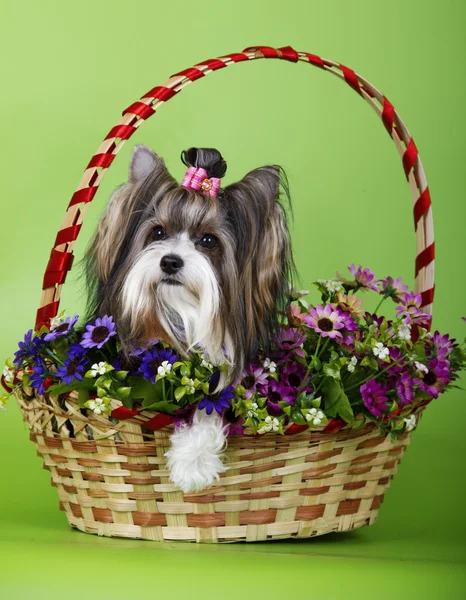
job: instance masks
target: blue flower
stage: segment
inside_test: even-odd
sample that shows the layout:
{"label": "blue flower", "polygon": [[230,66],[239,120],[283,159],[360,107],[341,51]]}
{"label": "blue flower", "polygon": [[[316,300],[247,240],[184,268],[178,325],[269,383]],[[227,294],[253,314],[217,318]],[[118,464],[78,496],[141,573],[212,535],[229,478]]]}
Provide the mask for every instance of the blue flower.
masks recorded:
{"label": "blue flower", "polygon": [[46,378],[48,377],[47,370],[45,363],[40,357],[36,357],[36,363],[32,367],[32,373],[30,376],[30,381],[31,387],[35,389],[40,395],[45,395],[45,390],[44,386]]}
{"label": "blue flower", "polygon": [[68,317],[65,321],[61,323],[47,334],[44,337],[44,341],[48,342],[52,341],[59,337],[65,336],[69,334],[78,320],[78,315],[74,315],[73,317]]}
{"label": "blue flower", "polygon": [[82,381],[85,368],[87,363],[85,358],[77,356],[78,357],[71,358],[65,361],[64,365],[59,367],[57,371],[57,375],[61,382],[67,385],[71,385],[73,380]]}
{"label": "blue flower", "polygon": [[79,357],[81,357],[86,353],[86,349],[82,347],[80,343],[78,342],[71,344],[71,345],[68,351],[68,358],[71,359]]}
{"label": "blue flower", "polygon": [[[138,372],[142,374],[145,379],[153,382],[151,383],[156,383],[156,377],[159,372],[159,368],[163,369],[163,373],[167,371],[166,366],[170,365],[169,371],[171,367],[179,358],[170,350],[162,348],[161,349],[153,348],[155,349],[147,350],[142,356],[142,361]],[[162,364],[167,362],[167,365]]]}
{"label": "blue flower", "polygon": [[20,341],[18,345],[19,350],[15,352],[14,366],[18,369],[21,367],[23,362],[28,359],[34,358],[36,357],[38,348],[44,343],[43,337],[33,337],[33,330],[31,329],[25,334],[24,341]]}
{"label": "blue flower", "polygon": [[222,414],[223,411],[230,408],[231,401],[233,397],[233,386],[229,386],[223,390],[220,394],[218,394],[211,396],[206,395],[200,402],[198,406],[199,409],[205,409],[207,414],[210,415],[215,409],[218,414]]}
{"label": "blue flower", "polygon": [[85,348],[96,348],[101,349],[104,344],[109,341],[112,336],[116,335],[116,326],[111,316],[106,315],[101,318],[97,318],[93,324],[86,324],[86,330],[81,341],[81,345]]}

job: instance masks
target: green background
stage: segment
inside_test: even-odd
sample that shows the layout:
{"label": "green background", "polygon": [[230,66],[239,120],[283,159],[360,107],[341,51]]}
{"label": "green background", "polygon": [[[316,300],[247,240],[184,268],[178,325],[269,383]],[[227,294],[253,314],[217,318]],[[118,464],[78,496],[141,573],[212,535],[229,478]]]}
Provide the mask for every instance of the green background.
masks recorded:
{"label": "green background", "polygon": [[[257,1],[215,2],[103,1],[53,2],[1,3],[0,25],[1,231],[1,323],[0,356],[12,355],[19,337],[33,325],[44,268],[67,204],[92,154],[125,108],[171,74],[201,61],[257,44],[294,47],[349,65],[384,92],[404,118],[423,158],[434,206],[437,255],[434,327],[462,338],[465,334],[465,247],[465,79],[464,0],[409,0]],[[213,547],[102,539],[70,530],[20,417],[19,409],[11,401],[7,414],[0,414],[0,587],[4,598],[124,598],[141,594],[171,598],[238,598],[286,598],[298,593],[315,598],[466,598],[464,493],[465,392],[454,391],[430,404],[373,527],[307,541]],[[264,60],[224,69],[196,83],[159,110],[123,148],[97,194],[75,250],[79,258],[113,187],[124,181],[133,144],[145,143],[164,156],[174,175],[183,176],[179,152],[192,145],[218,147],[230,164],[226,181],[235,180],[254,167],[271,162],[282,164],[288,171],[295,211],[294,248],[304,287],[317,278],[329,278],[352,262],[373,268],[380,277],[390,274],[412,284],[415,249],[411,201],[397,151],[373,112],[348,86],[326,73],[306,65]],[[61,305],[70,311],[81,311],[83,295],[78,271],[70,276]]]}

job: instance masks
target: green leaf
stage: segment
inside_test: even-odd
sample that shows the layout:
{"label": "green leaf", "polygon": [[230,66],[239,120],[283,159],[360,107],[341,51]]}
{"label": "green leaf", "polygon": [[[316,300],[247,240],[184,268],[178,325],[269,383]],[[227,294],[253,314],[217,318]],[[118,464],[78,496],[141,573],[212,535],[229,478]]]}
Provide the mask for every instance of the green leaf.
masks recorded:
{"label": "green leaf", "polygon": [[116,371],[114,374],[117,380],[120,381],[124,381],[126,378],[128,374],[128,371]]}
{"label": "green leaf", "polygon": [[180,373],[182,377],[186,377],[190,375],[191,372],[190,365],[191,367],[190,363],[183,363],[180,369]]}
{"label": "green leaf", "polygon": [[305,425],[308,423],[307,422],[301,411],[298,407],[294,406],[291,409],[290,417],[293,422],[300,425]]}
{"label": "green leaf", "polygon": [[143,404],[143,407],[147,410],[154,410],[154,411],[168,414],[172,414],[172,413],[180,408],[178,404],[174,404],[169,402],[165,400],[161,400],[163,401],[156,402],[152,404],[148,405]]}
{"label": "green leaf", "polygon": [[116,390],[116,394],[118,395],[118,399],[125,399],[129,398],[131,391],[131,387],[121,387]]}
{"label": "green leaf", "polygon": [[339,381],[337,381],[331,377],[326,377],[323,382],[322,389],[325,406],[325,412],[328,417],[334,417],[338,415],[347,422],[349,423],[354,421],[354,414],[349,401]]}
{"label": "green leaf", "polygon": [[89,390],[84,388],[82,388],[78,390],[78,403],[80,408],[84,408],[85,406],[84,405],[90,398],[89,394]]}
{"label": "green leaf", "polygon": [[323,372],[328,376],[333,378],[334,379],[340,379],[340,367],[339,363],[325,363],[323,366]]}
{"label": "green leaf", "polygon": [[175,399],[179,402],[183,397],[186,393],[187,389],[183,386],[179,387],[177,387],[174,392]]}
{"label": "green leaf", "polygon": [[283,401],[279,401],[279,404],[284,413],[289,416],[291,412],[291,405],[287,402]]}
{"label": "green leaf", "polygon": [[301,407],[306,409],[308,408],[312,408],[314,405],[314,398],[312,394],[308,395],[303,395],[301,401]]}

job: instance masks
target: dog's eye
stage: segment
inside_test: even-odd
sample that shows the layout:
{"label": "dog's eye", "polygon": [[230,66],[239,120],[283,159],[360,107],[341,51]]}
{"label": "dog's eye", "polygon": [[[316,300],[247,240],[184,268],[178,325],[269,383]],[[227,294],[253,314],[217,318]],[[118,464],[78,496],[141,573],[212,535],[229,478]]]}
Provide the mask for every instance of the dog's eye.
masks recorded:
{"label": "dog's eye", "polygon": [[159,225],[158,225],[153,228],[151,236],[153,241],[159,241],[163,240],[167,238],[167,235],[163,227]]}
{"label": "dog's eye", "polygon": [[198,244],[204,248],[210,250],[214,249],[217,247],[218,241],[217,239],[214,235],[206,233],[199,241]]}

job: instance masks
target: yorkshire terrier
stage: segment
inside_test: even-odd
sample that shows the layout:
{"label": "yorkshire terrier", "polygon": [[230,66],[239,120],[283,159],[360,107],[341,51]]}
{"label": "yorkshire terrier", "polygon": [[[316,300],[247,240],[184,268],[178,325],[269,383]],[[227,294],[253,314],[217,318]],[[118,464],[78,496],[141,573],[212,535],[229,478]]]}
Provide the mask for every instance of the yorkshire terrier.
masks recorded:
{"label": "yorkshire terrier", "polygon": [[[128,181],[115,190],[108,203],[87,253],[87,278],[90,289],[89,312],[93,316],[112,315],[117,323],[123,349],[128,355],[136,348],[148,347],[153,339],[163,339],[184,358],[194,351],[202,351],[210,363],[223,367],[216,392],[235,382],[259,348],[267,349],[279,323],[279,317],[286,307],[293,264],[286,210],[289,203],[288,185],[283,170],[277,166],[264,166],[251,171],[240,181],[221,188],[221,180],[228,167],[218,150],[207,148],[191,148],[181,153],[181,159],[188,168],[181,186],[168,171],[162,158],[145,145],[136,145],[131,156]],[[185,492],[198,490],[208,486],[225,468],[220,459],[226,443],[225,426],[221,417],[197,410],[192,425],[177,428],[171,438],[171,448],[167,454],[171,480]]]}

